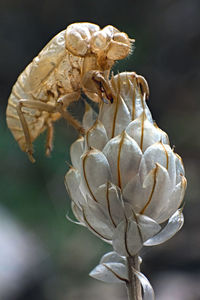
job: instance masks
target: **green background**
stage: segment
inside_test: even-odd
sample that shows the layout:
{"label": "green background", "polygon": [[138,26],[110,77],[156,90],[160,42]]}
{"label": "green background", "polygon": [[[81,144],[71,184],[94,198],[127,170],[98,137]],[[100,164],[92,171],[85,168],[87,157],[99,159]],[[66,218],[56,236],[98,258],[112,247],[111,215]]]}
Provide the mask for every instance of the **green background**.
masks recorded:
{"label": "green background", "polygon": [[[31,164],[25,154],[21,152],[6,125],[5,116],[7,101],[12,87],[20,73],[53,36],[73,22],[87,21],[103,26],[110,24],[127,33],[132,38],[136,39],[134,53],[122,62],[116,64],[114,71],[135,71],[147,79],[150,89],[149,107],[156,122],[169,135],[171,146],[175,145],[175,151],[182,156],[185,165],[188,182],[185,212],[186,222],[181,232],[166,244],[150,249],[145,249],[142,255],[144,259],[142,269],[154,286],[159,296],[159,282],[167,274],[181,274],[190,278],[199,278],[200,254],[199,219],[200,203],[199,199],[200,191],[199,177],[200,169],[200,32],[200,2],[196,0],[108,1],[70,0],[44,1],[20,0],[1,0],[0,5],[0,68],[0,202],[24,228],[35,236],[38,243],[45,251],[46,257],[42,266],[38,268],[38,279],[26,286],[23,292],[10,299],[16,300],[29,299],[49,300],[100,299],[126,299],[123,292],[112,296],[116,286],[109,287],[88,277],[88,272],[95,266],[102,255],[110,248],[84,228],[71,223],[64,217],[70,210],[70,201],[64,186],[64,176],[68,169],[70,144],[77,138],[77,133],[64,120],[58,121],[55,127],[54,150],[50,158],[44,156],[45,133],[34,144],[36,163]],[[200,291],[198,285],[190,295],[190,300],[200,300]],[[73,114],[78,117],[78,112],[84,108],[81,100],[74,109]],[[177,289],[183,288],[181,282]],[[158,296],[158,300],[171,298],[162,298]]]}

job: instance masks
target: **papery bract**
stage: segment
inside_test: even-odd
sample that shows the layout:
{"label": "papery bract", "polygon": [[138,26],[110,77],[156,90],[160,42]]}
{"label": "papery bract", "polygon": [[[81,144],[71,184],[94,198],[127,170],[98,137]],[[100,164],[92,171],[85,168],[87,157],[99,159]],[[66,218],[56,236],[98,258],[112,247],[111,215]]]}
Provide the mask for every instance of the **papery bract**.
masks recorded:
{"label": "papery bract", "polygon": [[[113,246],[114,251],[104,255],[98,266],[90,272],[90,276],[102,281],[115,283],[122,282],[126,283],[130,299],[134,298],[131,293],[140,293],[140,284],[143,290],[143,300],[155,299],[153,290],[148,280],[139,270],[138,254],[142,247],[158,245],[170,239],[176,232],[180,230],[184,222],[182,210],[183,199],[186,187],[186,181],[182,159],[171,149],[167,134],[154,123],[150,112],[146,103],[146,99],[149,93],[147,83],[144,78],[135,74],[125,72],[112,77],[110,81],[113,99],[113,104],[101,103],[98,116],[87,103],[82,123],[87,133],[71,145],[71,156],[72,166],[65,177],[65,184],[72,200],[72,210],[80,225],[85,226],[96,235]],[[131,291],[133,276],[139,283],[139,291]]]}
{"label": "papery bract", "polygon": [[[125,256],[134,256],[144,245],[148,245],[148,239],[152,239],[161,229],[160,225],[171,217],[178,209],[182,203],[186,186],[186,180],[184,176],[184,169],[181,158],[170,148],[167,134],[163,131],[153,122],[151,114],[146,104],[146,97],[148,93],[148,87],[144,78],[133,73],[122,73],[111,78],[111,82],[114,104],[101,103],[98,118],[88,105],[82,122],[87,130],[85,137],[77,140],[71,147],[71,156],[73,168],[66,174],[65,183],[72,199],[72,208],[75,215],[82,225],[86,226],[96,235],[112,244],[116,252]],[[177,231],[181,226],[176,226]],[[175,233],[174,228],[171,230]]]}

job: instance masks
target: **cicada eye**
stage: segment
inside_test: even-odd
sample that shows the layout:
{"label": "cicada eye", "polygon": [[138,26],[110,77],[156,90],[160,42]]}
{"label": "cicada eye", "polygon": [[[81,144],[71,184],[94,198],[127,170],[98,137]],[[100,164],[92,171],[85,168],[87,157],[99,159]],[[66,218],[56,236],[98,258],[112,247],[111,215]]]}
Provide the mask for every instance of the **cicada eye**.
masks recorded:
{"label": "cicada eye", "polygon": [[106,34],[105,32],[101,31],[95,33],[94,34],[91,40],[91,48],[92,52],[95,52],[96,53],[102,50],[104,50],[108,47],[110,40],[110,39]]}
{"label": "cicada eye", "polygon": [[113,37],[107,52],[107,58],[111,59],[112,60],[119,60],[124,58],[127,56],[128,56],[131,51],[131,42],[127,35],[124,33],[115,33]]}
{"label": "cicada eye", "polygon": [[125,33],[115,33],[113,37],[113,39],[116,43],[117,42],[129,45],[130,43],[130,41],[128,37]]}
{"label": "cicada eye", "polygon": [[89,31],[87,27],[85,25],[82,29],[81,24],[77,23],[74,23],[76,24],[69,25],[66,30],[66,47],[68,51],[77,56],[85,56],[89,48],[89,40],[91,36]]}

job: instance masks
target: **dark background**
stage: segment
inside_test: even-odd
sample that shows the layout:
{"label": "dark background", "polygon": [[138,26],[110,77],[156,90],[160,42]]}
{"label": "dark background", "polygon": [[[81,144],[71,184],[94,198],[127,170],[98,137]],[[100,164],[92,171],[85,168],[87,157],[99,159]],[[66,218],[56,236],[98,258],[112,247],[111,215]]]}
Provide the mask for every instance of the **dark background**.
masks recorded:
{"label": "dark background", "polygon": [[[50,159],[44,156],[44,134],[37,140],[34,147],[37,160],[35,164],[30,163],[25,154],[21,152],[6,125],[5,116],[7,101],[12,87],[20,73],[53,36],[73,22],[86,21],[96,23],[102,27],[111,24],[136,39],[134,54],[115,66],[115,71],[135,71],[146,78],[150,87],[150,99],[148,103],[154,118],[159,126],[168,133],[172,146],[175,145],[175,151],[182,156],[185,165],[188,182],[185,211],[185,224],[182,230],[169,242],[157,247],[145,249],[142,255],[144,260],[142,270],[150,280],[155,288],[158,300],[200,300],[200,236],[199,232],[200,222],[200,203],[199,199],[200,191],[200,41],[200,0],[192,0],[110,1],[68,0],[44,1],[20,0],[0,0],[0,157],[0,209],[6,217],[9,212],[11,217],[0,218],[0,255],[5,247],[4,255],[0,260],[0,281],[4,282],[3,289],[0,284],[0,300],[19,300],[28,299],[49,300],[102,299],[126,299],[124,291],[115,286],[103,284],[88,277],[88,273],[98,262],[100,258],[109,248],[85,229],[66,221],[65,215],[70,209],[70,201],[65,190],[63,179],[68,168],[69,156],[69,145],[77,138],[77,133],[61,119],[56,125],[55,148]],[[15,234],[11,235],[6,224],[14,221],[13,230],[19,227],[19,235],[29,250],[25,251]],[[5,259],[10,265],[9,273],[5,265]],[[77,105],[77,111],[82,109],[81,101]],[[16,270],[16,279],[10,275]],[[13,257],[8,253],[12,247]],[[25,255],[28,251],[29,257]]]}

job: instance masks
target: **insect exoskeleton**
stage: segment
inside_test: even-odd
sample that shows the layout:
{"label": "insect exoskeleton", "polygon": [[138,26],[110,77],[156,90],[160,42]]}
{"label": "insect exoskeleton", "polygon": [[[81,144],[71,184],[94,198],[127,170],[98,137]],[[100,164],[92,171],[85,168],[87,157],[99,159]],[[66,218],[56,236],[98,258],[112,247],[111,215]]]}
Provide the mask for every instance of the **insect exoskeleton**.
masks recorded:
{"label": "insect exoskeleton", "polygon": [[99,26],[91,23],[73,23],[54,37],[33,60],[20,75],[12,89],[9,99],[6,113],[7,117],[7,123],[14,137],[17,141],[22,151],[27,152],[30,160],[34,163],[32,142],[47,128],[46,154],[49,155],[52,149],[53,129],[53,122],[62,117],[64,118],[82,134],[85,132],[81,125],[67,110],[70,103],[79,99],[81,90],[93,101],[98,102],[104,97],[112,102],[112,94],[107,83],[108,81],[111,68],[116,60],[120,60],[128,56],[131,51],[131,44],[133,40],[129,39],[126,33],[121,32],[110,24],[101,30]]}

